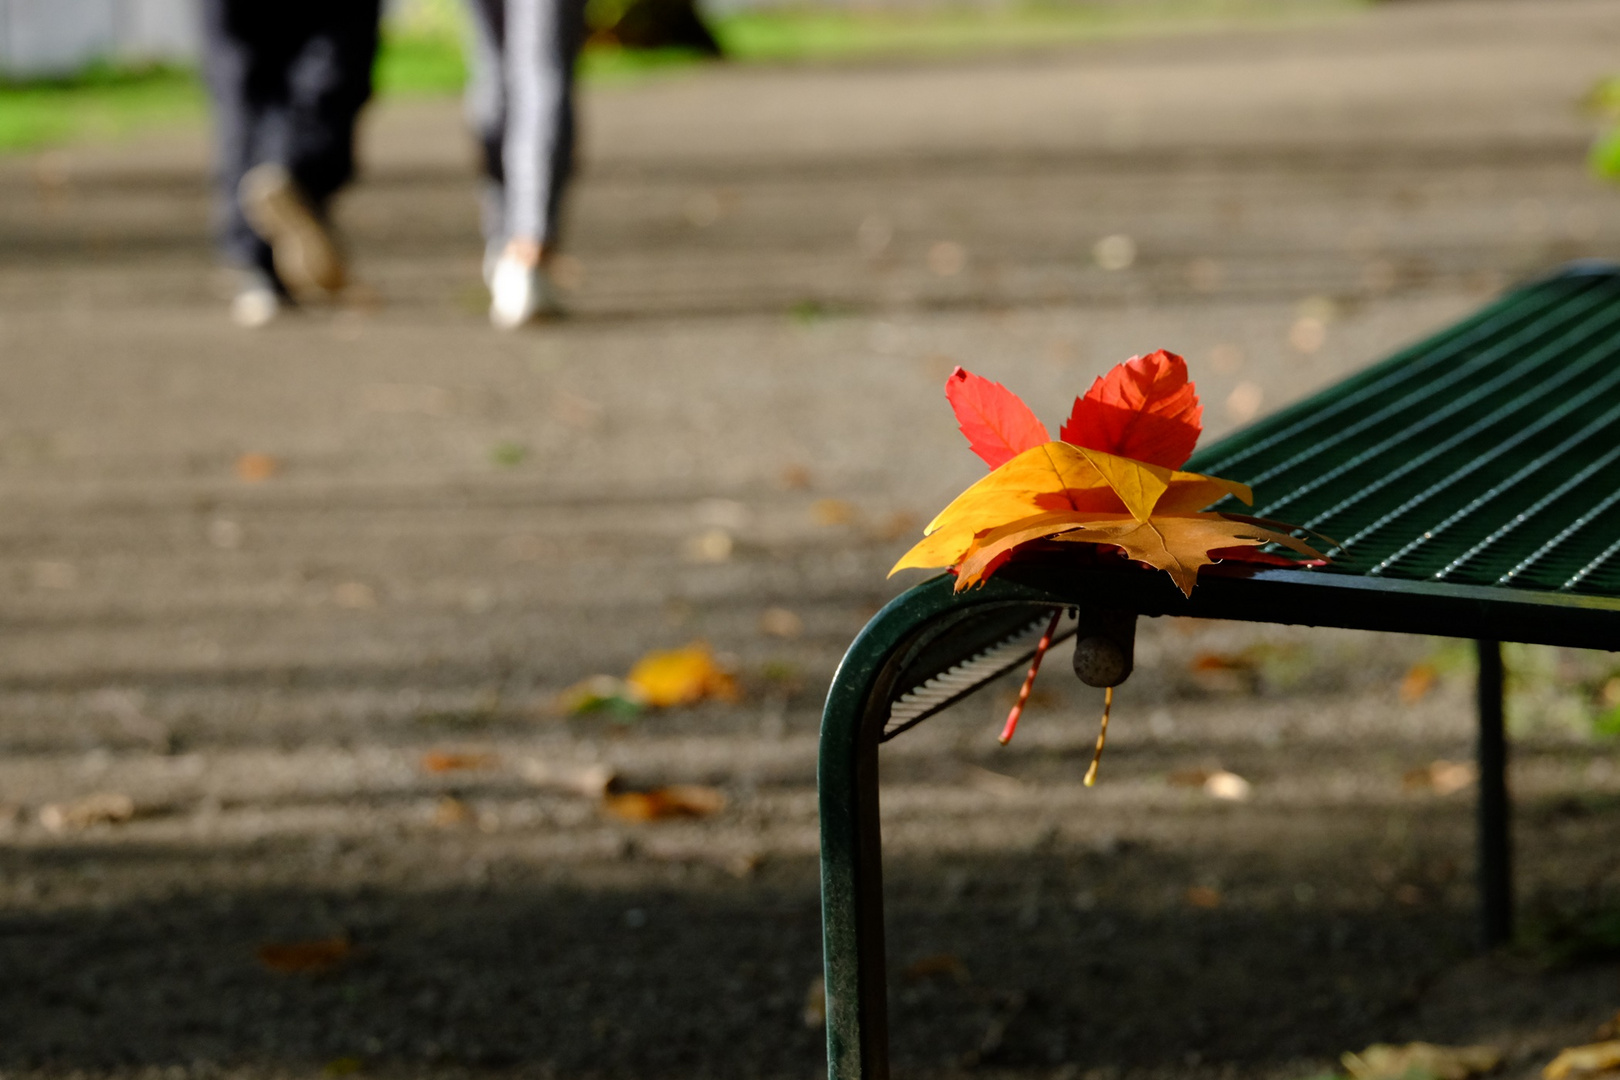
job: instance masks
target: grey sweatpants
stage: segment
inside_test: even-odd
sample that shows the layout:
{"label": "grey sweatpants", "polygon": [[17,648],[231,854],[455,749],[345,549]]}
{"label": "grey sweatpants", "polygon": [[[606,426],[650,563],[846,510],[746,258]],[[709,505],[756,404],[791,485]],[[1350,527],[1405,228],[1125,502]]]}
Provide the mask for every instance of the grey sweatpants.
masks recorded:
{"label": "grey sweatpants", "polygon": [[483,212],[484,234],[492,245],[517,237],[554,245],[563,191],[572,168],[574,136],[574,66],[583,35],[583,0],[468,0],[474,24],[473,71],[466,102],[469,119],[480,140],[487,184]]}

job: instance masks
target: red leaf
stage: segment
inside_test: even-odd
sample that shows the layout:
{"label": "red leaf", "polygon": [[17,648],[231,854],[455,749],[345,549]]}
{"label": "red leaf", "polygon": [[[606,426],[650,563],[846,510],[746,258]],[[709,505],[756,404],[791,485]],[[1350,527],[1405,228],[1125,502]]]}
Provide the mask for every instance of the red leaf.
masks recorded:
{"label": "red leaf", "polygon": [[1084,397],[1076,400],[1072,414],[1059,435],[1063,442],[1174,469],[1180,467],[1192,453],[1201,432],[1201,409],[1193,383],[1188,382],[1186,362],[1180,356],[1161,350],[1145,356],[1134,357],[1096,380]]}
{"label": "red leaf", "polygon": [[1051,441],[1046,428],[1021,399],[1001,385],[969,372],[958,366],[947,380],[945,391],[957,417],[961,430],[975,452],[994,470],[1024,451]]}
{"label": "red leaf", "polygon": [[1207,553],[1220,560],[1256,563],[1297,569],[1327,565],[1326,560],[1290,558],[1279,554],[1263,551],[1255,547],[1240,547],[1213,548]]}

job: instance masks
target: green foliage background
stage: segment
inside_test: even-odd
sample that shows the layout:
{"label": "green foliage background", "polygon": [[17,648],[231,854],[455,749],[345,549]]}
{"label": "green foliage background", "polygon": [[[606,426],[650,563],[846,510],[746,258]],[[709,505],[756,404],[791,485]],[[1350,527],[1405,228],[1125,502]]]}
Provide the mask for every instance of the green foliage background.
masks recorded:
{"label": "green foliage background", "polygon": [[1587,103],[1591,110],[1610,121],[1610,129],[1599,136],[1591,152],[1590,161],[1593,170],[1599,175],[1612,180],[1620,181],[1620,75],[1606,80],[1594,88],[1588,97]]}
{"label": "green foliage background", "polygon": [[[800,6],[732,13],[706,19],[733,64],[869,60],[1045,48],[1100,38],[1340,16],[1368,6],[1369,0],[1010,0],[1003,4],[882,11]],[[173,66],[118,67],[101,64],[71,78],[0,83],[0,152],[27,150],[58,143],[123,136],[144,128],[195,126],[206,117],[206,97],[194,70]],[[377,90],[381,96],[437,96],[458,93],[467,75],[462,49],[463,17],[460,0],[418,0],[386,25],[376,71]],[[677,49],[632,51],[594,40],[581,56],[580,77],[589,84],[668,76],[707,61],[692,51]]]}

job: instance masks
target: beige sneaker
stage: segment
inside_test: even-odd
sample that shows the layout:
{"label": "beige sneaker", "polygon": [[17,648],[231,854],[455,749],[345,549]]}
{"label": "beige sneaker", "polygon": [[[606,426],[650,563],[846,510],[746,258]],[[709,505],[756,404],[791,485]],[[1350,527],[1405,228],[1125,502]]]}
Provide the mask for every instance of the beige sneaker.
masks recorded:
{"label": "beige sneaker", "polygon": [[270,245],[277,274],[296,298],[318,294],[333,295],[342,289],[347,279],[343,259],[326,224],[320,220],[288,172],[280,165],[265,163],[251,169],[243,176],[238,189],[238,200],[250,224]]}

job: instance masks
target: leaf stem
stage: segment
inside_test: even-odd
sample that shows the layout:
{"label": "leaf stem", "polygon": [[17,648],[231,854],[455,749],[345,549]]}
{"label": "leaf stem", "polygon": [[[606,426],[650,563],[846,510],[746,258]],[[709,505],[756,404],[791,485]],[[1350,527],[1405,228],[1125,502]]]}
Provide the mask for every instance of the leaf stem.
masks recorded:
{"label": "leaf stem", "polygon": [[999,739],[1000,744],[1006,745],[1014,735],[1020,718],[1032,691],[1033,685],[1044,656],[1049,649],[1063,613],[1061,607],[1054,614],[1045,632],[1037,644],[1028,673],[1016,701],[1011,710]]}
{"label": "leaf stem", "polygon": [[1104,705],[1099,733],[1092,760],[1083,780],[1084,785],[1088,787],[1094,786],[1100,760],[1105,744],[1114,689],[1111,685],[1105,689]]}

